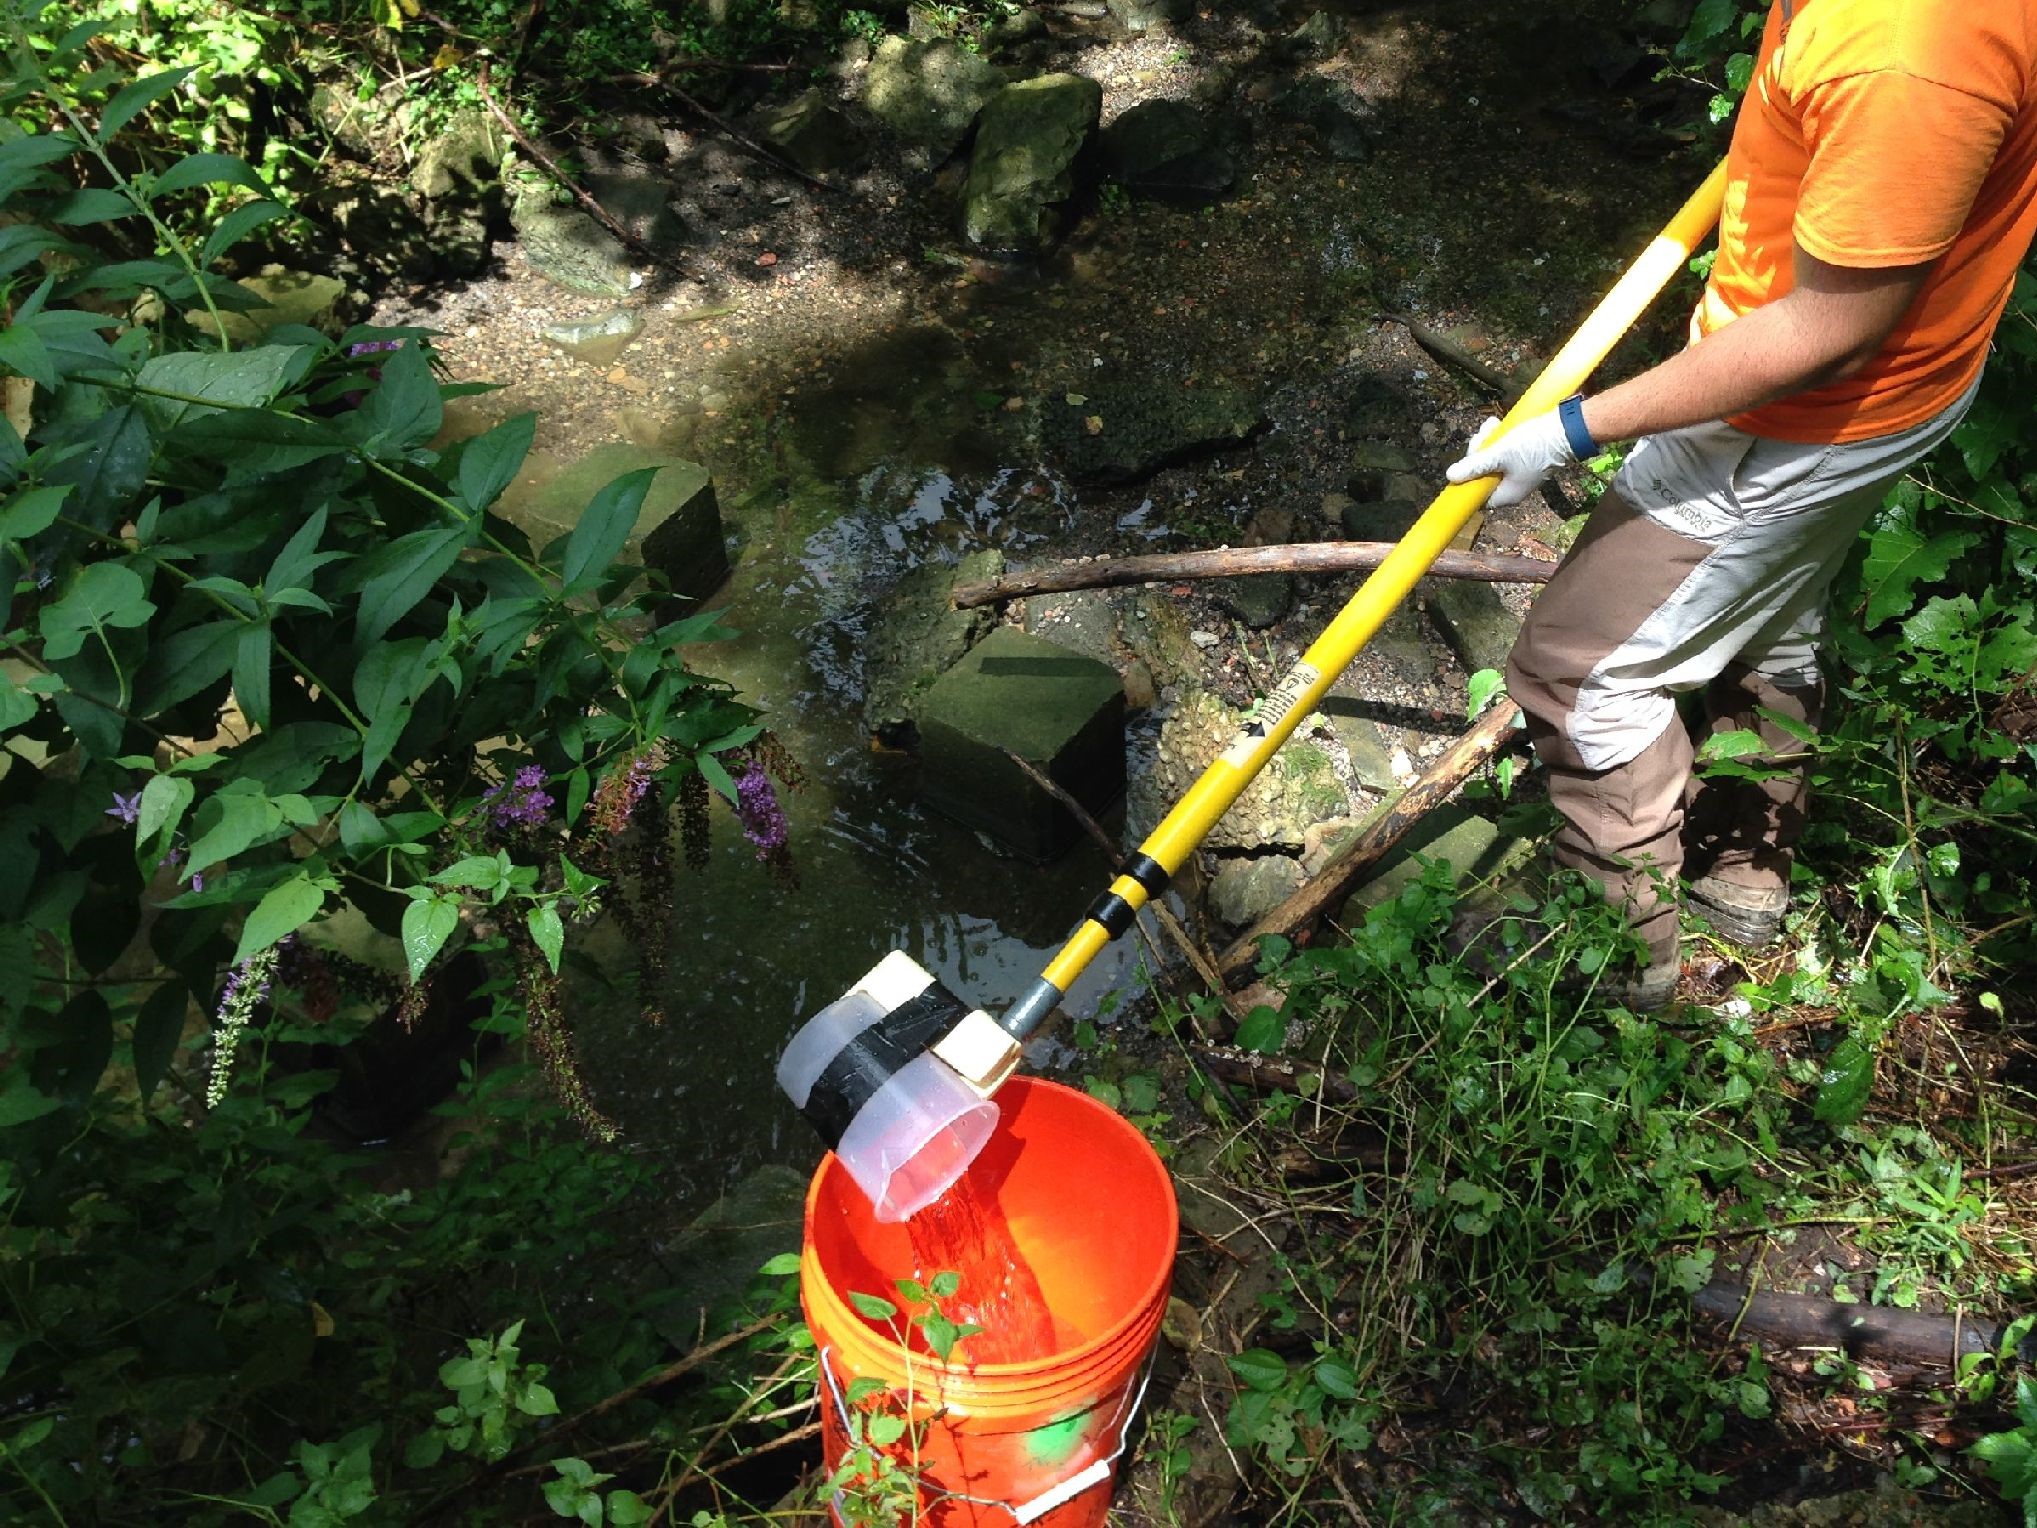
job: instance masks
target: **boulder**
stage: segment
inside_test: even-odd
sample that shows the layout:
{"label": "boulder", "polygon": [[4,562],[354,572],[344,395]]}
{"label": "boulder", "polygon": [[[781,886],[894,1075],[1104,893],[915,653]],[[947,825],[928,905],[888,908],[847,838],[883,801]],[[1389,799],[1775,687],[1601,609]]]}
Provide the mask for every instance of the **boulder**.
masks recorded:
{"label": "boulder", "polygon": [[[1215,580],[1211,587],[1212,594],[1223,603],[1250,629],[1263,630],[1281,619],[1292,606],[1297,582],[1292,574],[1271,572]],[[1246,527],[1239,544],[1247,548],[1288,544],[1294,540],[1295,516],[1290,512],[1276,507],[1260,510]]]}
{"label": "boulder", "polygon": [[1232,154],[1204,113],[1185,101],[1153,100],[1134,106],[1117,117],[1101,134],[1101,148],[1107,175],[1133,194],[1192,204],[1206,203],[1230,191],[1238,171]]}
{"label": "boulder", "polygon": [[968,554],[955,564],[927,563],[906,572],[877,612],[863,649],[864,722],[874,740],[890,748],[911,747],[918,707],[928,689],[998,624],[996,610],[986,607],[957,611],[949,601],[955,584],[995,578],[1005,570],[1001,552],[991,549]]}
{"label": "boulder", "polygon": [[1026,776],[1005,751],[1023,758],[1074,796],[1093,815],[1101,815],[1125,789],[1124,691],[1113,667],[1001,625],[935,682],[918,707],[923,797],[936,809],[1003,842],[1024,858],[1043,863],[1065,850],[1081,833],[1067,810]]}
{"label": "boulder", "polygon": [[1234,931],[1248,927],[1277,907],[1302,884],[1304,873],[1297,859],[1279,853],[1259,856],[1227,858],[1210,883],[1205,897],[1209,909],[1221,922]]}
{"label": "boulder", "polygon": [[1049,403],[1040,424],[1042,446],[1061,461],[1069,476],[1081,482],[1134,483],[1171,464],[1248,442],[1262,429],[1266,418],[1255,402],[1240,389],[1218,384],[1189,388],[1161,381],[1094,384],[1081,404]]}
{"label": "boulder", "polygon": [[1191,682],[1202,676],[1204,663],[1192,637],[1190,623],[1179,601],[1159,589],[1148,587],[1133,592],[1127,616],[1120,629],[1121,639],[1148,671],[1148,677],[1157,688]]}
{"label": "boulder", "polygon": [[1092,588],[1031,596],[1023,602],[1023,629],[1088,656],[1115,665],[1118,660],[1117,613],[1109,592]]}
{"label": "boulder", "polygon": [[858,163],[867,151],[860,132],[845,114],[832,105],[825,93],[816,87],[762,115],[757,126],[758,138],[787,161],[811,175],[817,176]]}
{"label": "boulder", "polygon": [[1358,541],[1391,542],[1400,540],[1423,513],[1425,506],[1409,498],[1363,501],[1345,497],[1340,507],[1340,523],[1350,538]]}
{"label": "boulder", "polygon": [[620,297],[632,290],[633,278],[627,250],[617,238],[584,211],[556,200],[552,188],[546,185],[526,188],[513,202],[509,216],[526,259],[537,272],[567,289],[584,295]]}
{"label": "boulder", "polygon": [[1320,76],[1309,75],[1276,96],[1271,104],[1274,115],[1310,130],[1329,157],[1340,162],[1359,162],[1369,156],[1371,135],[1366,123],[1370,113],[1362,99],[1349,87]]}
{"label": "boulder", "polygon": [[1131,32],[1165,31],[1172,25],[1186,19],[1194,9],[1190,0],[1104,0],[1108,14],[1120,26]]}
{"label": "boulder", "polygon": [[1072,73],[1043,76],[1004,87],[984,106],[964,190],[964,234],[973,244],[989,250],[1031,252],[1045,241],[1048,213],[1073,193],[1075,163],[1099,120],[1103,91],[1098,81]]}
{"label": "boulder", "polygon": [[1382,862],[1380,868],[1347,899],[1341,919],[1346,925],[1363,921],[1366,911],[1395,897],[1424,873],[1423,861],[1443,861],[1450,866],[1454,883],[1491,879],[1502,874],[1532,851],[1532,842],[1502,834],[1496,825],[1458,804],[1449,803],[1430,812]]}
{"label": "boulder", "polygon": [[922,40],[893,36],[886,38],[873,55],[866,74],[862,102],[872,115],[898,136],[927,150],[934,160],[945,159],[961,143],[980,110],[1007,81],[1004,72],[951,39]]}
{"label": "boulder", "polygon": [[1436,580],[1425,592],[1425,605],[1448,645],[1470,673],[1488,669],[1502,670],[1522,627],[1523,619],[1507,607],[1493,584],[1458,580]]}
{"label": "boulder", "polygon": [[506,139],[491,118],[479,109],[456,112],[440,130],[424,141],[414,159],[410,179],[412,189],[427,201],[463,194],[476,197],[495,181],[506,147]]}
{"label": "boulder", "polygon": [[636,445],[614,444],[595,447],[570,463],[543,452],[534,452],[498,504],[498,512],[522,529],[537,550],[570,533],[596,493],[619,476],[646,467],[657,469],[621,557],[660,574],[673,595],[696,603],[709,597],[727,578],[730,566],[712,478],[703,466]]}
{"label": "boulder", "polygon": [[1396,789],[1401,782],[1393,766],[1395,752],[1401,746],[1397,738],[1390,739],[1383,728],[1369,717],[1354,714],[1355,702],[1349,697],[1333,695],[1325,698],[1320,709],[1329,721],[1350,762],[1352,776],[1359,784],[1382,794]]}
{"label": "boulder", "polygon": [[[1348,795],[1324,749],[1298,736],[1288,742],[1212,829],[1203,846],[1215,850],[1303,849],[1308,827],[1349,812]],[[1237,740],[1245,725],[1244,716],[1207,691],[1188,689],[1162,724],[1151,768],[1131,785],[1131,813],[1142,826],[1157,822],[1200,776],[1208,764]]]}

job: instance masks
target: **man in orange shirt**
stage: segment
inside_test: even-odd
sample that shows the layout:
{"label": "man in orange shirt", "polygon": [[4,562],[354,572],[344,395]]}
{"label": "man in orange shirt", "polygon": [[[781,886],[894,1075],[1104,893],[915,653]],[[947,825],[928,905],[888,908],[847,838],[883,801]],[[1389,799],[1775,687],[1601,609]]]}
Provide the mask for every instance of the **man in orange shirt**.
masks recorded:
{"label": "man in orange shirt", "polygon": [[1719,251],[1685,351],[1636,378],[1527,422],[1490,443],[1491,421],[1448,475],[1453,482],[1498,476],[1494,505],[1518,503],[1552,471],[1620,440],[1641,437],[1525,625],[1506,672],[1564,820],[1551,851],[1557,862],[1592,875],[1625,910],[1649,957],[1626,994],[1635,1008],[1657,1008],[1672,996],[1678,968],[1677,877],[1689,875],[1688,897],[1723,934],[1758,947],[1779,931],[1805,798],[1804,772],[1764,782],[1692,783],[1693,744],[1676,712],[1675,694],[1703,687],[1713,730],[1752,729],[1785,756],[1820,719],[1823,686],[1817,663],[1827,589],[1861,530],[1907,467],[1950,435],[1972,400],[1993,332],[2037,226],[2037,0],[1775,0],[1731,145]]}

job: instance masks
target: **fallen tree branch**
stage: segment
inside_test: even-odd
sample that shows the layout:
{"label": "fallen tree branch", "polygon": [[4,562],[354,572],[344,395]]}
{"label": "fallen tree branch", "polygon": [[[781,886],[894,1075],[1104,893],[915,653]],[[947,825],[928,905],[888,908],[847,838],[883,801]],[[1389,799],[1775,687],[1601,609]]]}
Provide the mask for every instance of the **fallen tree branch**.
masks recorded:
{"label": "fallen tree branch", "polygon": [[[958,610],[993,604],[1043,593],[1276,572],[1309,574],[1375,570],[1394,549],[1396,542],[1322,542],[1111,558],[1026,570],[995,579],[955,585],[951,601]],[[1424,576],[1485,582],[1543,583],[1553,576],[1557,563],[1507,554],[1444,551]]]}
{"label": "fallen tree branch", "polygon": [[1438,359],[1461,370],[1510,405],[1516,401],[1524,390],[1523,385],[1481,361],[1439,331],[1407,315],[1383,311],[1379,315],[1382,319],[1403,326],[1422,348]]}
{"label": "fallen tree branch", "polygon": [[1230,1048],[1204,1048],[1196,1051],[1196,1059],[1208,1072],[1230,1084],[1257,1093],[1280,1091],[1304,1094],[1304,1078],[1317,1077],[1319,1086],[1313,1095],[1335,1104],[1355,1102],[1360,1093],[1356,1085],[1340,1075],[1317,1069],[1305,1069],[1296,1062],[1276,1056],[1259,1055]]}
{"label": "fallen tree branch", "polygon": [[1503,697],[1417,779],[1373,814],[1348,845],[1318,874],[1236,939],[1221,957],[1220,968],[1231,986],[1245,985],[1255,970],[1259,940],[1269,936],[1292,937],[1342,900],[1432,809],[1441,804],[1472,774],[1514,740],[1519,707]]}
{"label": "fallen tree branch", "polygon": [[1853,1359],[1900,1367],[1956,1370],[1960,1355],[1995,1353],[2006,1324],[1965,1313],[1932,1314],[1921,1311],[1838,1302],[1825,1296],[1756,1290],[1738,1283],[1713,1281],[1692,1296],[1693,1308],[1702,1317],[1731,1327],[1737,1341],[1759,1340],[1771,1355],[1781,1348],[1843,1352]]}
{"label": "fallen tree branch", "polygon": [[647,260],[674,274],[686,275],[685,268],[669,257],[657,251],[623,225],[595,198],[564,171],[553,157],[539,147],[505,111],[490,89],[490,60],[482,58],[476,76],[477,91],[488,111],[524,152],[558,184],[567,190],[584,210],[612,234]]}

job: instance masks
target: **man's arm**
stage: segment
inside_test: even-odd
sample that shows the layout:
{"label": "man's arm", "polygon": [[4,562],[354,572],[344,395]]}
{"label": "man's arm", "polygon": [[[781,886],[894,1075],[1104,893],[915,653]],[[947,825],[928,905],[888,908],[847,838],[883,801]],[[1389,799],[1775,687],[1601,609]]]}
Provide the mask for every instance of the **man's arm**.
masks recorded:
{"label": "man's arm", "polygon": [[1794,255],[1794,286],[1786,295],[1737,319],[1662,364],[1585,401],[1583,419],[1594,440],[1609,442],[1721,419],[1857,374],[1879,351],[1908,310],[1930,269],[1929,264],[1876,268],[1850,268],[1824,263],[1798,247]]}
{"label": "man's arm", "polygon": [[[1929,263],[1888,267],[1842,267],[1819,261],[1799,247],[1794,256],[1794,284],[1791,292],[1727,324],[1669,360],[1584,402],[1581,422],[1593,441],[1602,444],[1721,419],[1855,374],[1875,356],[1907,312],[1931,267]],[[1475,437],[1468,453],[1447,471],[1452,483],[1499,476],[1490,503],[1500,509],[1523,500],[1551,471],[1576,460],[1576,453],[1555,411],[1522,422],[1488,448],[1481,449],[1492,426]]]}

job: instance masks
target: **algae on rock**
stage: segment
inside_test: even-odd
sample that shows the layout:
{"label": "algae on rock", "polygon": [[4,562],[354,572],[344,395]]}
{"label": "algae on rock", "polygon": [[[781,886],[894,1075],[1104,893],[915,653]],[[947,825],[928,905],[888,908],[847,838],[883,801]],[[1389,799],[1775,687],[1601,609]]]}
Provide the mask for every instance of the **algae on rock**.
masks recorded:
{"label": "algae on rock", "polygon": [[1001,251],[1032,252],[1045,241],[1048,212],[1073,194],[1075,164],[1101,117],[1102,87],[1097,81],[1078,75],[1056,73],[1002,88],[984,107],[964,192],[964,234],[977,247]]}

